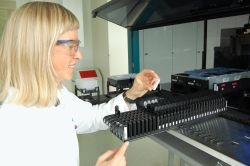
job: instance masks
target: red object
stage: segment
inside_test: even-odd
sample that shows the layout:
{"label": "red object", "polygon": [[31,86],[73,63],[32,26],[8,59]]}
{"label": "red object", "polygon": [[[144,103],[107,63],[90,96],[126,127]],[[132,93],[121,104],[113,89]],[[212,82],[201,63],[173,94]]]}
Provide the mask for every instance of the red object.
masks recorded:
{"label": "red object", "polygon": [[84,71],[79,71],[81,78],[88,78],[97,77],[96,71],[94,70],[86,70]]}
{"label": "red object", "polygon": [[237,86],[239,84],[237,82],[233,82],[232,85],[233,86]]}
{"label": "red object", "polygon": [[221,86],[222,88],[227,86],[226,85],[224,82],[222,85],[221,83]]}

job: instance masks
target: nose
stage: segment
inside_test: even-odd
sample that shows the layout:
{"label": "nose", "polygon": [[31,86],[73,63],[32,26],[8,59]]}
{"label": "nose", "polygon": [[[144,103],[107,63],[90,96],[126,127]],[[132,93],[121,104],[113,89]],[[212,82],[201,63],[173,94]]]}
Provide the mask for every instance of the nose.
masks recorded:
{"label": "nose", "polygon": [[81,52],[80,51],[79,49],[76,53],[74,58],[76,59],[80,59],[79,60],[83,58],[83,56]]}

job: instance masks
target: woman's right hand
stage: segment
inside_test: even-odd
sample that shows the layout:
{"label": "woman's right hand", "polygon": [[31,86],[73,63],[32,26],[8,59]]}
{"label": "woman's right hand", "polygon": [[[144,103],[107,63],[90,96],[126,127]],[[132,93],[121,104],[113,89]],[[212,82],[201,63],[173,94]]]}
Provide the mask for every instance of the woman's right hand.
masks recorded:
{"label": "woman's right hand", "polygon": [[123,143],[121,147],[118,149],[116,149],[110,150],[101,155],[98,159],[96,163],[96,166],[126,166],[126,162],[125,153],[127,148],[129,144],[128,140],[127,142]]}

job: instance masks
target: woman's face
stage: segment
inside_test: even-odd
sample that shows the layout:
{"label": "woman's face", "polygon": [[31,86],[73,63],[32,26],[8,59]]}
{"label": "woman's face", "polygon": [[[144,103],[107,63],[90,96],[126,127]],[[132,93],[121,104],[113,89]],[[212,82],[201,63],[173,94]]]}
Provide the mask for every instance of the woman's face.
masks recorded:
{"label": "woman's face", "polygon": [[57,43],[52,50],[52,62],[58,78],[61,81],[65,80],[69,80],[72,78],[73,72],[75,68],[77,61],[81,59],[83,57],[82,56],[78,48],[79,42],[77,30],[71,30],[73,31],[69,31],[61,35],[58,40]]}

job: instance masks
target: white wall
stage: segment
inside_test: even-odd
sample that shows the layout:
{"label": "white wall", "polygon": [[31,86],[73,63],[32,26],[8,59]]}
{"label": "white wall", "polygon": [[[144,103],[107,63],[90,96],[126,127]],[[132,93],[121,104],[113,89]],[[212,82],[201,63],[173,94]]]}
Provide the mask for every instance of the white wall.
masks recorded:
{"label": "white wall", "polygon": [[[108,32],[108,22],[98,17],[95,18],[91,18],[92,30],[92,39],[93,45],[92,43],[93,54],[93,58],[94,66],[100,70],[103,78],[103,83],[102,81],[104,92],[106,94],[107,78],[110,74],[109,61],[109,51]],[[100,6],[106,2],[108,1],[104,0],[92,0],[91,3],[91,9],[94,9]],[[92,11],[88,11],[89,13]]]}
{"label": "white wall", "polygon": [[109,59],[110,71],[110,75],[128,74],[128,40],[127,29],[117,25],[110,22],[108,24],[108,31],[109,51]]}
{"label": "white wall", "polygon": [[[93,43],[93,50],[94,66],[100,69],[103,77],[103,85],[104,93],[106,93],[107,88],[107,78],[112,75],[127,74],[128,72],[128,48],[127,29],[124,28],[117,25],[96,17],[92,19]],[[91,8],[94,9],[104,4],[108,0],[92,0],[91,3]]]}

